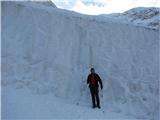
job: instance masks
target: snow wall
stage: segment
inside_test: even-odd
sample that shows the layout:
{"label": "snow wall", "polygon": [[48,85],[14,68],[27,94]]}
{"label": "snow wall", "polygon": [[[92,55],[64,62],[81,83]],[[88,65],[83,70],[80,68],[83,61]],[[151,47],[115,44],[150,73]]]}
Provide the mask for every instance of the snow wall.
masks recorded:
{"label": "snow wall", "polygon": [[158,30],[147,29],[142,27],[137,27],[132,25],[119,23],[110,21],[105,21],[97,20],[95,16],[87,16],[51,7],[35,4],[31,2],[30,3],[20,2],[2,2],[2,85],[15,85],[17,89],[20,88],[29,88],[33,94],[43,94],[52,93],[53,95],[74,101],[73,104],[87,105],[91,105],[89,91],[86,84],[87,74],[88,76],[90,67],[95,67],[96,71],[101,77],[104,85],[103,94],[103,100],[101,97],[101,101],[105,109],[113,108],[118,111],[122,111],[129,114],[139,117],[144,116],[148,116],[152,118],[158,118],[158,114],[159,104],[158,100],[159,94],[158,80],[159,70],[159,50],[158,52],[159,44]]}

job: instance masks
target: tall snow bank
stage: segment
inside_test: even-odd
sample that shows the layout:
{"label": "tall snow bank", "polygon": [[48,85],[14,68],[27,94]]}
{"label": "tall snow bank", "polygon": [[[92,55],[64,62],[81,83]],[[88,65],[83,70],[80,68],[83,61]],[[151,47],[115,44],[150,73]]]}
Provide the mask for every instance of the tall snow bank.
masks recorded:
{"label": "tall snow bank", "polygon": [[96,17],[82,15],[52,8],[44,7],[36,4],[36,5],[18,2],[2,2],[2,85],[15,85],[17,89],[26,87],[36,94],[46,94],[52,92],[53,95],[69,99],[78,102],[77,104],[84,105],[89,105],[90,101],[89,91],[86,85],[86,79],[89,72],[89,67],[94,66],[96,70],[101,76],[104,86],[102,103],[103,109],[113,109],[119,112],[123,112],[128,115],[132,115],[136,118],[158,118],[159,103],[158,99],[159,95],[159,83],[158,79],[159,71],[158,65],[159,45],[158,30],[151,29],[147,29],[143,27],[137,27],[132,25],[109,21],[103,21]]}

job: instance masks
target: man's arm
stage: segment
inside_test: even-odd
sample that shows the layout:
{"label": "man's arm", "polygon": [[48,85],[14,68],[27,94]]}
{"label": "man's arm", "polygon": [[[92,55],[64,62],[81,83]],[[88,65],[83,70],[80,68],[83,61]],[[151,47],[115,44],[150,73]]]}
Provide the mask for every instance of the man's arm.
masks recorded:
{"label": "man's arm", "polygon": [[87,83],[88,85],[89,83],[89,76],[88,74]]}
{"label": "man's arm", "polygon": [[100,84],[101,89],[103,89],[103,86],[102,81],[98,74],[97,73],[98,80]]}
{"label": "man's arm", "polygon": [[87,81],[87,85],[89,88],[89,82],[90,84],[89,78],[89,74],[88,76]]}

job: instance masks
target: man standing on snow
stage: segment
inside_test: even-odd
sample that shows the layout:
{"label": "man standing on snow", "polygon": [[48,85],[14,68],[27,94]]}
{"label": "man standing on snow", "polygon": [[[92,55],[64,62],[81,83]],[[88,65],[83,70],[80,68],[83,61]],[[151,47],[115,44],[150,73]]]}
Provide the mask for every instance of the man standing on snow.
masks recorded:
{"label": "man standing on snow", "polygon": [[[100,109],[101,108],[100,105],[100,101],[98,93],[99,92],[98,89],[99,85],[97,84],[99,83],[102,91],[103,87],[103,85],[101,79],[97,73],[95,73],[95,69],[93,68],[91,68],[90,72],[92,73],[90,74],[89,74],[87,79],[87,83],[89,86],[91,94],[93,106],[93,108],[98,107]],[[95,104],[95,97],[96,99],[96,103],[98,104]]]}

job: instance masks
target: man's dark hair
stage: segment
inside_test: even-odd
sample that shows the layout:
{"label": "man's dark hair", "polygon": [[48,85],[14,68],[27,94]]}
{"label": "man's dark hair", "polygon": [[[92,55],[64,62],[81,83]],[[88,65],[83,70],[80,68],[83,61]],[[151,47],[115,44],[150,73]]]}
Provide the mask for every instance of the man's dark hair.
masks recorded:
{"label": "man's dark hair", "polygon": [[92,70],[96,70],[93,68],[89,69]]}

